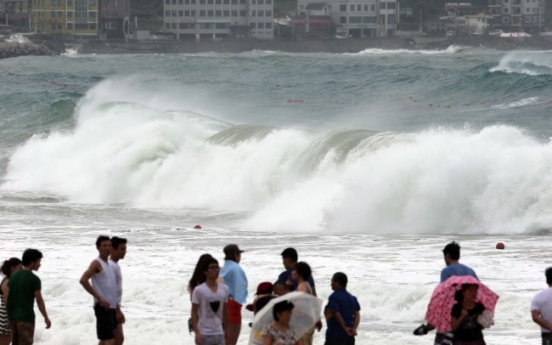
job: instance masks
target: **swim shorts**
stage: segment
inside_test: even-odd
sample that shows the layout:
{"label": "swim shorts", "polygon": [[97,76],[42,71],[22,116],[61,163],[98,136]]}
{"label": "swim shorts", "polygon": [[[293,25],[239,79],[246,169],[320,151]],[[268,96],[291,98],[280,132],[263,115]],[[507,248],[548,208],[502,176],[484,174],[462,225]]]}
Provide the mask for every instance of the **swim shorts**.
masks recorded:
{"label": "swim shorts", "polygon": [[228,302],[229,320],[227,321],[231,324],[241,324],[242,322],[242,317],[241,313],[242,305],[238,303],[232,299],[229,299]]}
{"label": "swim shorts", "polygon": [[96,326],[97,332],[97,336],[99,340],[109,340],[114,339],[115,335],[114,332],[117,326],[116,313],[116,309],[110,309],[106,310],[105,308],[98,304],[94,306],[95,315],[97,320]]}

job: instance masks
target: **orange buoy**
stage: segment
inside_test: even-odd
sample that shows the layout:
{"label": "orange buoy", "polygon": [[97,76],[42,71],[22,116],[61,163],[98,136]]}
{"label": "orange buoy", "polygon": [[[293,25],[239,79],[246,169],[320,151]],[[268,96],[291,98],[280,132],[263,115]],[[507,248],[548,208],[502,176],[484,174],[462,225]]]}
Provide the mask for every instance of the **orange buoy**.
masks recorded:
{"label": "orange buoy", "polygon": [[195,224],[194,229],[199,229],[197,230],[202,229],[201,225],[196,225]]}
{"label": "orange buoy", "polygon": [[502,250],[505,249],[505,244],[501,242],[498,242],[496,245],[496,249]]}

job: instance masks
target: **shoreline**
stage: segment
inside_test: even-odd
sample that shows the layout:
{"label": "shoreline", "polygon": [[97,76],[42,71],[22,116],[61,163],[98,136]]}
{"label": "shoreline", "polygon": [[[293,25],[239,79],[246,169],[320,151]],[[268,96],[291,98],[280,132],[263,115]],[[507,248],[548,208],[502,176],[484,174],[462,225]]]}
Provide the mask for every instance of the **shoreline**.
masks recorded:
{"label": "shoreline", "polygon": [[59,55],[71,49],[80,54],[96,54],[100,55],[109,54],[119,55],[132,54],[188,54],[212,52],[217,53],[242,53],[252,51],[275,51],[291,53],[357,53],[369,49],[396,50],[402,49],[411,50],[444,50],[453,45],[469,48],[485,48],[506,51],[523,49],[532,50],[552,50],[552,40],[544,38],[507,39],[491,36],[473,36],[450,38],[426,36],[408,37],[398,37],[379,39],[352,39],[330,40],[292,41],[277,40],[269,41],[254,40],[210,41],[195,42],[185,41],[146,41],[134,42],[112,41],[101,41],[97,40],[80,42],[59,40],[54,38],[31,37],[29,42],[0,42],[0,59],[22,56],[48,56]]}

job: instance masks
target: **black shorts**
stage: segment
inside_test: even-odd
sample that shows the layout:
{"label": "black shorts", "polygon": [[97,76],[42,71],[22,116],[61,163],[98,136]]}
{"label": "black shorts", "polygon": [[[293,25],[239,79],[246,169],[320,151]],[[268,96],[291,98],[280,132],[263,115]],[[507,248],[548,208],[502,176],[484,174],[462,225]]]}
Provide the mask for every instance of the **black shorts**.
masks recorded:
{"label": "black shorts", "polygon": [[326,339],[324,345],[355,345],[355,337],[337,338],[326,337]]}
{"label": "black shorts", "polygon": [[116,314],[116,309],[111,309],[105,310],[101,305],[95,304],[94,308],[95,314],[97,321],[96,326],[97,332],[97,336],[99,340],[110,340],[115,338],[115,329],[117,325]]}

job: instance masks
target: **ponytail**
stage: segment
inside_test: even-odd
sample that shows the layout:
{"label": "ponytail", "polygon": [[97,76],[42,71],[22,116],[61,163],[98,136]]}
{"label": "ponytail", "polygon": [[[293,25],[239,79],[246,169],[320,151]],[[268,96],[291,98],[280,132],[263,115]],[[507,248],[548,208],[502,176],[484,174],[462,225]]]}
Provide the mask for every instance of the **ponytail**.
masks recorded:
{"label": "ponytail", "polygon": [[2,263],[1,271],[3,275],[9,278],[12,272],[12,268],[22,264],[21,260],[17,258],[10,258],[9,260],[5,260],[3,264]]}

